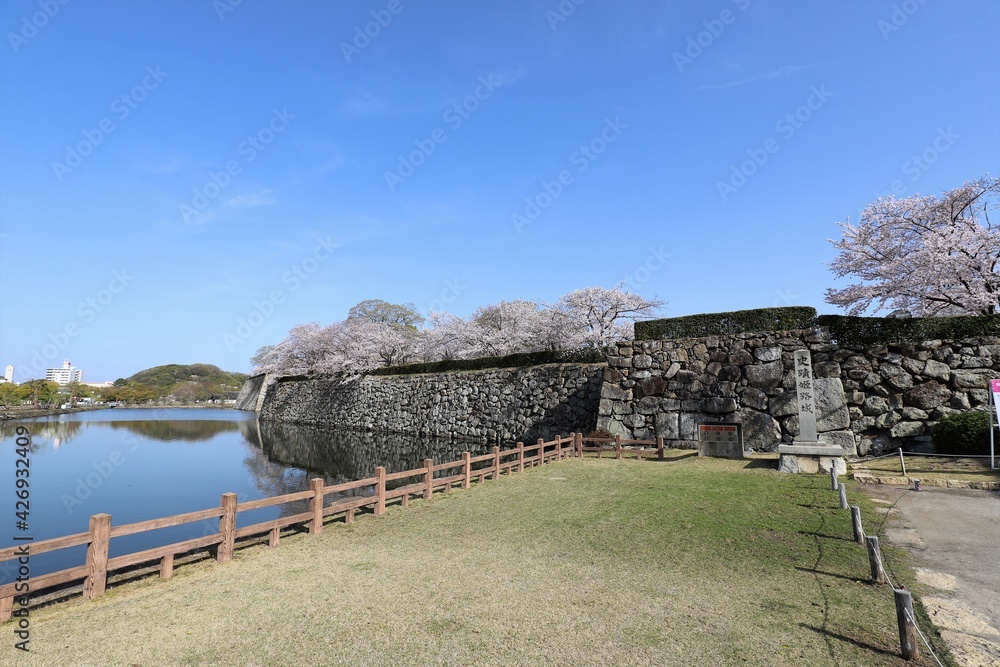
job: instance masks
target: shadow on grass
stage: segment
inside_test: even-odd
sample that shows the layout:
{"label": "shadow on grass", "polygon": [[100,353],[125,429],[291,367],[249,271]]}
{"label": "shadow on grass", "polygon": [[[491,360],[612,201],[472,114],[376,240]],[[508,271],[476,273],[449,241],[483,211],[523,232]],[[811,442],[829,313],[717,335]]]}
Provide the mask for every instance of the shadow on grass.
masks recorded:
{"label": "shadow on grass", "polygon": [[795,569],[806,573],[837,578],[857,583],[870,583],[870,579],[850,576],[835,573],[806,567],[796,566]]}
{"label": "shadow on grass", "polygon": [[862,649],[887,656],[899,658],[901,653],[894,651],[888,650],[882,647],[867,643],[854,638],[810,625],[803,623],[799,623],[800,627],[810,630],[829,638],[849,643]]}
{"label": "shadow on grass", "polygon": [[770,459],[750,459],[744,467],[744,469],[764,469],[777,470],[777,461]]}
{"label": "shadow on grass", "polygon": [[854,542],[853,538],[849,537],[829,535],[821,533],[814,531],[801,531],[797,531],[800,535],[812,536],[817,538],[821,538],[839,541],[845,541]]}

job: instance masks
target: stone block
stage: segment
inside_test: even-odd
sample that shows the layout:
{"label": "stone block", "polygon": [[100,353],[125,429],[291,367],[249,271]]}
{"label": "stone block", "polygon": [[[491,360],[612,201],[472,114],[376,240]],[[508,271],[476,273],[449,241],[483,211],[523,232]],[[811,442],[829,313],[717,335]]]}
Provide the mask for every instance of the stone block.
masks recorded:
{"label": "stone block", "polygon": [[728,355],[728,363],[733,365],[740,366],[748,365],[754,363],[754,356],[745,350],[738,350]]}
{"label": "stone block", "polygon": [[819,434],[819,440],[832,446],[841,447],[847,456],[857,456],[857,452],[856,439],[854,433],[850,431],[834,431]]}
{"label": "stone block", "polygon": [[660,399],[654,396],[646,396],[635,402],[635,409],[637,413],[644,415],[651,415],[657,412],[660,407]]}
{"label": "stone block", "polygon": [[652,364],[652,357],[649,355],[643,354],[633,356],[632,360],[632,364],[634,368],[639,369],[647,369],[651,368]]}
{"label": "stone block", "polygon": [[660,411],[679,411],[681,408],[681,401],[677,399],[673,398],[664,398],[660,400]]}
{"label": "stone block", "polygon": [[845,386],[846,397],[848,404],[857,405],[861,405],[865,401],[867,397],[865,393],[860,391],[846,391],[846,383]]}
{"label": "stone block", "polygon": [[919,384],[907,391],[903,395],[905,404],[910,405],[925,410],[929,410],[945,404],[950,400],[952,393],[948,387],[934,380],[930,380]]}
{"label": "stone block", "polygon": [[679,432],[681,440],[698,441],[698,431],[697,427],[698,423],[707,421],[706,416],[695,412],[680,412],[679,415]]}
{"label": "stone block", "polygon": [[883,414],[889,411],[889,405],[885,398],[877,396],[870,396],[864,400],[861,407],[864,414],[867,415],[875,416]]}
{"label": "stone block", "polygon": [[768,413],[775,417],[781,417],[796,414],[798,410],[797,395],[795,390],[787,390],[770,398]]}
{"label": "stone block", "polygon": [[654,421],[655,429],[655,433],[657,437],[662,437],[667,440],[676,440],[680,439],[679,421],[679,413],[675,412],[660,412],[655,415]]}
{"label": "stone block", "polygon": [[737,390],[740,401],[744,407],[760,410],[765,410],[768,406],[768,400],[767,396],[764,392],[752,387],[745,387]]}
{"label": "stone block", "polygon": [[772,362],[781,360],[782,356],[782,348],[779,346],[771,346],[767,347],[759,347],[754,350],[754,355],[760,362]]}
{"label": "stone block", "polygon": [[602,387],[601,394],[601,398],[616,401],[622,401],[631,400],[631,392],[624,389],[617,385],[605,383]]}
{"label": "stone block", "polygon": [[737,365],[726,365],[721,368],[718,374],[720,380],[727,381],[739,381],[741,377],[741,368]]}
{"label": "stone block", "polygon": [[744,369],[748,384],[757,388],[767,388],[777,386],[782,380],[784,369],[780,360],[767,363],[746,366]]}
{"label": "stone block", "polygon": [[959,367],[963,369],[991,368],[993,362],[991,358],[987,357],[982,357],[974,356],[972,357],[967,357],[962,360]]}
{"label": "stone block", "polygon": [[832,361],[828,361],[814,364],[813,369],[814,377],[819,378],[839,378],[841,374],[841,367],[839,363]]}
{"label": "stone block", "polygon": [[666,379],[670,379],[674,377],[681,369],[680,363],[674,362],[664,372],[663,377]]}
{"label": "stone block", "polygon": [[883,430],[887,430],[891,428],[901,421],[901,417],[896,411],[891,411],[877,416],[875,423],[876,428]]}
{"label": "stone block", "polygon": [[921,436],[924,432],[924,427],[923,423],[915,421],[904,421],[897,424],[890,429],[890,435],[894,438],[903,438]]}
{"label": "stone block", "polygon": [[744,445],[747,448],[760,451],[773,451],[781,441],[781,428],[779,423],[768,414],[747,408],[741,408],[729,420],[739,422],[742,426]]}
{"label": "stone block", "polygon": [[850,427],[850,418],[842,382],[837,378],[816,378],[813,383],[814,388],[816,411],[816,427],[819,432],[842,430]]}
{"label": "stone block", "polygon": [[981,389],[985,390],[989,385],[989,381],[995,373],[994,371],[984,370],[962,369],[951,371],[951,383],[954,388],[959,389]]}
{"label": "stone block", "polygon": [[626,415],[622,420],[622,422],[625,426],[633,429],[646,427],[646,419],[645,415],[635,414],[630,415]]}
{"label": "stone block", "polygon": [[899,410],[900,414],[904,420],[926,420],[929,414],[925,411],[916,407],[906,406]]}
{"label": "stone block", "polygon": [[871,362],[863,356],[857,355],[849,357],[842,362],[841,363],[842,370],[846,371],[861,370],[869,373],[871,369]]}
{"label": "stone block", "polygon": [[730,413],[737,411],[737,405],[735,400],[732,398],[711,397],[700,400],[699,408],[702,412],[710,414]]}

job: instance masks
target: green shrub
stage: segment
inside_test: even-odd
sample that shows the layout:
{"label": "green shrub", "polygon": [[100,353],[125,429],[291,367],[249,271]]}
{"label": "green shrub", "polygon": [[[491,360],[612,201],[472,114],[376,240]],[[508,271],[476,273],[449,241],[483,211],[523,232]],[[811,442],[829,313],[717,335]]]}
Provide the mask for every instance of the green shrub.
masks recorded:
{"label": "green shrub", "polygon": [[897,318],[859,317],[835,315],[823,315],[816,318],[816,323],[829,329],[832,339],[840,344],[855,345],[885,344],[898,342],[940,339],[958,339],[970,337],[981,337],[1000,336],[1000,315],[992,315],[916,318]]}
{"label": "green shrub", "polygon": [[765,308],[695,315],[635,322],[635,336],[637,340],[649,340],[726,335],[748,332],[767,332],[807,328],[813,325],[817,312],[813,307],[787,307]]}
{"label": "green shrub", "polygon": [[990,446],[990,416],[988,412],[982,411],[969,411],[944,418],[932,428],[932,443],[935,452],[941,454],[970,455],[988,455]]}

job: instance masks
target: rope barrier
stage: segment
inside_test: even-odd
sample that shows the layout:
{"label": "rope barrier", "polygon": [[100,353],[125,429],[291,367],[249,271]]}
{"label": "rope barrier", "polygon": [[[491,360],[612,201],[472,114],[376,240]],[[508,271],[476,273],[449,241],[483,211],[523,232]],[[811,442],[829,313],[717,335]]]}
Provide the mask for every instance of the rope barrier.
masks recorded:
{"label": "rope barrier", "polygon": [[937,663],[939,667],[945,667],[942,663],[931,647],[916,621],[910,613],[906,610],[905,615],[914,626],[920,638],[931,655]]}
{"label": "rope barrier", "polygon": [[[924,635],[914,617],[907,610],[906,616],[914,626],[919,636],[929,652],[937,663],[939,667],[945,667],[931,647],[929,642]],[[891,512],[902,499],[909,493],[913,492],[912,489],[906,489],[886,511],[876,531],[876,536],[881,539],[884,526]],[[885,576],[891,590],[896,590],[901,589],[892,580],[896,576],[887,555],[883,554],[882,559],[886,571]],[[892,575],[890,578],[890,571]]]}

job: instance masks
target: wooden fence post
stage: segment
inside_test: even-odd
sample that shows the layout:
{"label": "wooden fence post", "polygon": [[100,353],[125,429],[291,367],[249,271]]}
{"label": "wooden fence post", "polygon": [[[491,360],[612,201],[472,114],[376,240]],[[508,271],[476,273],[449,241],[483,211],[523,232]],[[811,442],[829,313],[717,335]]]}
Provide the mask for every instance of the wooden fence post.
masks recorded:
{"label": "wooden fence post", "polygon": [[376,502],[374,512],[376,516],[381,516],[385,514],[386,467],[382,466],[375,467],[375,475],[377,479],[375,488],[376,496]]}
{"label": "wooden fence post", "polygon": [[557,435],[554,441],[555,443],[555,461],[561,461],[562,455],[562,435]]}
{"label": "wooden fence post", "polygon": [[615,440],[616,460],[620,460],[622,457],[622,439],[620,435],[616,435]]}
{"label": "wooden fence post", "polygon": [[110,537],[111,515],[102,513],[90,517],[89,529],[91,540],[88,545],[86,557],[86,564],[88,568],[88,575],[84,582],[83,589],[83,599],[91,600],[103,594],[106,589],[108,552]]}
{"label": "wooden fence post", "polygon": [[575,444],[576,450],[576,454],[578,458],[583,458],[583,435],[581,431],[576,434],[576,440]]}
{"label": "wooden fence post", "polygon": [[850,506],[854,539],[858,544],[865,545],[865,535],[863,529],[860,507],[856,506]]}
{"label": "wooden fence post", "polygon": [[518,472],[524,472],[524,442],[517,442],[516,449],[517,447],[517,460]]}
{"label": "wooden fence post", "polygon": [[237,494],[233,493],[224,493],[221,497],[221,505],[223,512],[220,517],[219,532],[222,539],[217,549],[217,561],[221,563],[229,561],[233,557],[235,548],[235,534]]}
{"label": "wooden fence post", "polygon": [[537,465],[541,466],[545,464],[544,456],[545,444],[543,438],[537,438],[538,454]]}
{"label": "wooden fence post", "polygon": [[870,564],[871,576],[872,583],[877,584],[884,584],[887,580],[880,556],[879,538],[875,536],[869,536],[865,538],[867,546]]}
{"label": "wooden fence post", "polygon": [[314,478],[310,480],[310,485],[314,495],[310,502],[310,509],[313,515],[309,528],[309,534],[318,534],[322,532],[323,524],[324,492],[324,480],[321,478]]}
{"label": "wooden fence post", "polygon": [[838,490],[840,506],[841,509],[848,509],[849,505],[848,504],[846,493],[846,487],[844,483],[838,483]]}
{"label": "wooden fence post", "polygon": [[424,460],[425,478],[424,499],[429,499],[432,497],[433,487],[433,460],[428,458]]}
{"label": "wooden fence post", "polygon": [[909,591],[902,589],[894,589],[894,598],[897,615],[902,657],[907,660],[915,660],[919,658],[919,647],[917,641],[917,633],[913,618],[912,597]]}
{"label": "wooden fence post", "polygon": [[463,469],[463,476],[462,489],[468,489],[471,485],[471,453],[466,451],[462,453]]}
{"label": "wooden fence post", "polygon": [[657,456],[658,460],[664,460],[664,437],[660,436],[661,437],[657,437]]}
{"label": "wooden fence post", "polygon": [[499,479],[501,467],[500,450],[499,446],[492,446],[493,462],[493,471],[492,476],[493,480]]}
{"label": "wooden fence post", "polygon": [[167,554],[161,560],[159,577],[162,579],[168,579],[172,578],[174,562],[174,554]]}

